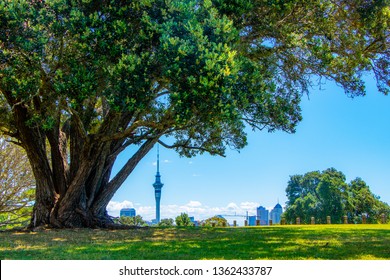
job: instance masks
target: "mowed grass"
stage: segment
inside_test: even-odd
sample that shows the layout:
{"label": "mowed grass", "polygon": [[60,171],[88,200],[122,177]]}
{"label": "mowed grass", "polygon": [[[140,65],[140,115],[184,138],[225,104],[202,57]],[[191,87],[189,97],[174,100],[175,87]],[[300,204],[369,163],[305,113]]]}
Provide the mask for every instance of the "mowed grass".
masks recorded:
{"label": "mowed grass", "polygon": [[351,259],[355,260],[380,259],[390,259],[390,225],[317,225],[313,226],[278,226],[256,227],[220,228],[148,228],[128,230],[99,230],[85,229],[63,230],[44,230],[37,232],[0,232],[0,260],[10,259],[21,260],[25,259],[44,260],[64,259],[79,260],[99,260],[103,259],[112,260],[145,260],[162,259],[166,260],[239,259],[247,260],[254,259],[290,260],[309,259],[319,259],[338,260]]}

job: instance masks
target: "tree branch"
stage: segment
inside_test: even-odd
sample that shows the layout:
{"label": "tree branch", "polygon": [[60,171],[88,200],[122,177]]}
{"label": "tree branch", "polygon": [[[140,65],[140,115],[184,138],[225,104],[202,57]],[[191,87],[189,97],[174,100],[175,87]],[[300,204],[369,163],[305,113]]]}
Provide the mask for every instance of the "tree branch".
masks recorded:
{"label": "tree branch", "polygon": [[126,163],[113,179],[109,182],[107,186],[99,195],[95,201],[93,205],[94,212],[98,212],[107,205],[110,200],[115,193],[131,173],[137,165],[142,158],[152,149],[154,145],[158,140],[159,137],[161,137],[161,133],[154,138],[151,138],[145,141],[139,149]]}
{"label": "tree branch", "polygon": [[83,139],[85,142],[87,139],[87,133],[85,129],[82,121],[77,111],[69,107],[68,108],[68,109],[73,118],[73,119],[75,122],[77,130],[79,134]]}
{"label": "tree branch", "polygon": [[164,147],[168,149],[182,148],[187,149],[194,150],[198,150],[203,152],[207,152],[213,155],[218,155],[222,157],[226,157],[224,154],[217,151],[208,149],[201,146],[193,146],[189,145],[190,139],[192,138],[188,138],[184,144],[181,144],[169,145],[160,140],[158,140],[158,143],[162,145]]}
{"label": "tree branch", "polygon": [[247,118],[241,118],[241,120],[245,121],[247,123],[252,127],[259,130],[260,131],[266,128],[270,123],[271,122],[263,122],[257,121],[253,119]]}

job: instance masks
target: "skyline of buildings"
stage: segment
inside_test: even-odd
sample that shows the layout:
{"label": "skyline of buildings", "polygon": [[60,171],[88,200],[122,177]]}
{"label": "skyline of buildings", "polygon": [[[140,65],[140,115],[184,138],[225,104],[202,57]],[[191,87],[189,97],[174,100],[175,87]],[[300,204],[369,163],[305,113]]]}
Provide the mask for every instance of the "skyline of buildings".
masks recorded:
{"label": "skyline of buildings", "polygon": [[274,224],[280,224],[281,220],[281,216],[283,213],[283,208],[278,202],[271,211],[270,211],[263,206],[260,206],[256,208],[256,214],[258,215],[252,216],[248,216],[248,224],[249,226],[253,226],[257,225],[257,221],[258,219],[260,225],[269,225],[271,220],[273,225]]}
{"label": "skyline of buildings", "polygon": [[[281,220],[281,216],[283,212],[283,209],[278,200],[278,202],[274,208],[270,211],[263,206],[256,207],[256,215],[248,216],[248,210],[245,217],[245,221],[249,226],[262,225],[269,225],[271,219],[273,224],[279,224]],[[157,171],[155,177],[155,182],[152,184],[154,188],[155,192],[155,219],[152,219],[150,223],[153,224],[158,224],[161,220],[160,212],[161,192],[164,185],[161,181],[160,166],[159,147],[157,144],[157,161],[156,163],[157,167]],[[120,211],[120,216],[125,216],[132,217],[136,216],[136,212],[135,208],[122,208]],[[243,215],[226,215],[220,214],[221,217],[225,216],[236,217],[243,217]],[[191,217],[191,221],[196,224],[198,223],[192,215]]]}
{"label": "skyline of buildings", "polygon": [[[224,217],[228,220],[228,224],[231,226],[233,225],[233,221],[236,220],[237,224],[240,224],[239,220],[244,218],[244,221],[247,221],[248,226],[256,226],[259,219],[260,226],[264,226],[269,225],[272,219],[272,224],[280,224],[281,220],[281,215],[284,213],[283,208],[278,202],[273,208],[269,210],[263,206],[256,207],[256,215],[248,215],[248,210],[246,215],[235,214],[233,215],[227,215],[221,214],[216,216]],[[122,208],[120,212],[120,216],[125,216],[134,217],[132,215],[136,216],[136,210],[133,208]],[[160,220],[157,221],[157,217],[160,213],[158,212],[160,205],[156,203],[156,219],[152,219],[151,221],[145,221],[150,225],[154,224],[158,224],[161,219],[159,215]],[[190,216],[191,221],[196,225],[200,224],[201,220],[196,220],[194,216]],[[170,218],[176,218],[174,217],[163,217],[163,219]],[[132,212],[134,214],[128,214]]]}
{"label": "skyline of buildings", "polygon": [[[274,208],[270,211],[263,206],[256,207],[256,215],[248,216],[248,210],[246,216],[240,215],[223,215],[225,214],[216,215],[222,217],[226,216],[233,217],[245,217],[245,224],[250,226],[261,225],[269,225],[271,219],[273,224],[279,224],[281,220],[281,216],[283,212],[283,209],[278,200],[278,202]],[[155,219],[153,219],[147,223],[154,224],[158,224],[161,220],[160,212],[161,192],[164,185],[161,181],[160,166],[159,150],[159,146],[157,146],[157,171],[155,177],[155,182],[152,184],[154,188],[155,192]],[[136,216],[136,212],[135,208],[122,208],[120,211],[120,216],[125,216],[132,217]],[[195,225],[199,224],[199,221],[195,220],[195,216],[190,216],[191,220]],[[236,220],[228,222],[231,225],[238,222]]]}

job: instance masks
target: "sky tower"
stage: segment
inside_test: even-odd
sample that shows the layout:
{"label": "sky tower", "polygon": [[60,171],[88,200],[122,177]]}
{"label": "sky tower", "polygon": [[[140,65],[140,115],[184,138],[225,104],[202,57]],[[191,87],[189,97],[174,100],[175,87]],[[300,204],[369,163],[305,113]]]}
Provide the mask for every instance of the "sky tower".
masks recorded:
{"label": "sky tower", "polygon": [[160,221],[160,208],[161,190],[163,186],[163,183],[161,183],[161,176],[159,170],[159,146],[157,146],[157,172],[155,177],[155,182],[153,185],[153,186],[155,190],[156,210],[156,223],[159,223]]}

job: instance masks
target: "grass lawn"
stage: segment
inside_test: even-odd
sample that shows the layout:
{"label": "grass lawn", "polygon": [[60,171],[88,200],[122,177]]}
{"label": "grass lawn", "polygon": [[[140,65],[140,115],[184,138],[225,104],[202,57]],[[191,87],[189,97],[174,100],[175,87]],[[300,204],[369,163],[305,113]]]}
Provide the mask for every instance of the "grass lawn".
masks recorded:
{"label": "grass lawn", "polygon": [[39,259],[50,260],[55,259],[118,260],[122,259],[131,260],[139,260],[162,259],[166,260],[239,259],[247,260],[254,259],[290,260],[305,259],[325,259],[334,260],[351,259],[355,260],[362,259],[390,259],[390,224],[385,225],[337,225],[293,226],[246,227],[228,228],[150,228],[127,230],[91,230],[85,229],[63,230],[44,230],[37,232],[0,232],[0,260],[11,259],[17,260],[28,259]]}

